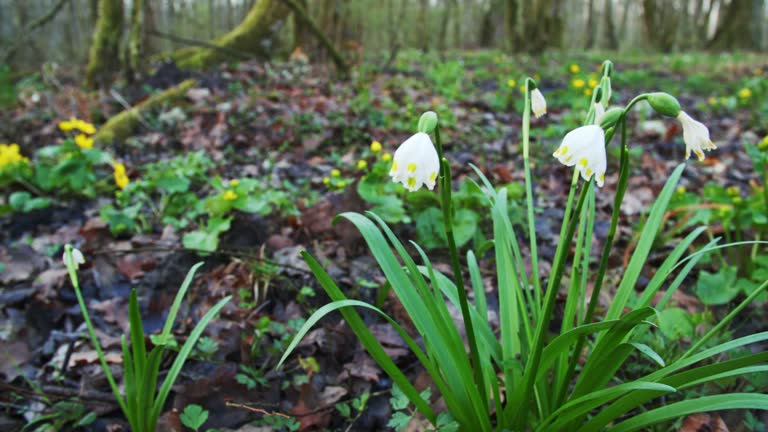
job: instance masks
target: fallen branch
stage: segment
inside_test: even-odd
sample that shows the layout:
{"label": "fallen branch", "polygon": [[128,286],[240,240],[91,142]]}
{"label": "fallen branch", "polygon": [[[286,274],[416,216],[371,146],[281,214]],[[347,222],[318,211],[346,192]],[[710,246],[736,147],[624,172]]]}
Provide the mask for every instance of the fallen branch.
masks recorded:
{"label": "fallen branch", "polygon": [[116,141],[121,141],[133,134],[142,121],[142,114],[157,107],[166,102],[179,98],[196,85],[197,81],[192,78],[181,83],[147,99],[141,103],[129,109],[125,110],[109,119],[98,131],[94,138],[95,141],[102,143],[110,144]]}
{"label": "fallen branch", "polygon": [[226,55],[244,60],[248,60],[252,58],[252,55],[223,46],[218,45],[209,42],[186,38],[158,31],[153,29],[147,32],[149,35],[158,38],[166,39],[174,42],[190,46],[202,47],[205,48],[219,51]]}

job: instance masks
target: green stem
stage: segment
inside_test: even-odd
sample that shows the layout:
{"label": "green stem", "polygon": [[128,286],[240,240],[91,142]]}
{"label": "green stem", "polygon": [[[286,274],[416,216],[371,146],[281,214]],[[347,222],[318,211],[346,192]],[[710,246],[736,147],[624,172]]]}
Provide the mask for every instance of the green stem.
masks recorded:
{"label": "green stem", "polygon": [[[619,181],[616,192],[609,230],[604,244],[600,262],[588,307],[582,324],[588,324],[592,321],[607,268],[608,261],[612,248],[614,238],[617,229],[621,203],[628,184],[629,172],[628,150],[626,144],[627,135],[626,126],[626,118],[623,114],[616,125],[621,127],[621,144],[620,167]],[[585,342],[585,337],[580,337],[573,352],[573,356],[570,363],[567,371],[563,383],[568,383],[572,378],[582,350]],[[556,389],[558,393],[555,407],[561,404],[566,394],[567,388],[564,384],[563,388]]]}
{"label": "green stem", "polygon": [[65,249],[65,262],[84,320],[92,342],[99,358],[102,367],[115,397],[123,412],[128,415],[127,407],[119,391],[97,338],[94,328],[89,315],[80,289],[75,267],[72,257],[72,246],[66,244]]}
{"label": "green stem", "polygon": [[530,246],[530,252],[532,268],[532,275],[536,304],[531,309],[532,317],[534,322],[538,322],[539,314],[541,306],[541,286],[538,261],[538,257],[534,213],[530,161],[529,155],[530,151],[530,123],[531,103],[530,92],[535,83],[531,78],[526,78],[525,83],[526,88],[522,127],[523,153],[525,181],[527,214]]}
{"label": "green stem", "polygon": [[573,209],[575,194],[578,184],[579,171],[574,169],[568,200],[565,211],[558,244],[553,262],[552,274],[548,282],[545,294],[543,312],[540,316],[540,320],[536,322],[536,331],[531,349],[531,356],[526,365],[522,385],[522,391],[517,398],[508,404],[509,409],[514,410],[512,422],[513,430],[524,430],[529,410],[526,403],[529,399],[531,394],[544,345],[544,341],[549,322],[554,309],[557,289],[562,278],[569,249],[571,242],[567,240],[572,238],[576,228],[575,219],[571,221],[570,214],[579,214],[585,200],[587,188],[591,187],[592,181],[588,182],[582,189],[575,209]]}
{"label": "green stem", "polygon": [[487,394],[481,368],[480,358],[469,308],[466,291],[463,280],[457,246],[456,246],[452,220],[453,216],[453,208],[451,194],[452,190],[450,166],[447,160],[443,156],[443,151],[438,125],[434,129],[440,166],[440,189],[445,231],[448,243],[455,280],[462,314],[471,355],[475,382],[482,397],[482,403],[485,409],[488,409]]}

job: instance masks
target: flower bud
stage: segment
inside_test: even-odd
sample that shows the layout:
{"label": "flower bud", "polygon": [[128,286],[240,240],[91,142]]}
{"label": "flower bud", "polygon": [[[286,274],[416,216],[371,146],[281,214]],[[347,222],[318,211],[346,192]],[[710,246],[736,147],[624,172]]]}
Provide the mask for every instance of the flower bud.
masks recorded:
{"label": "flower bud", "polygon": [[665,116],[676,118],[682,110],[680,105],[676,98],[664,92],[656,92],[649,95],[647,99],[648,102],[655,111]]}
{"label": "flower bud", "polygon": [[419,121],[418,126],[418,131],[424,133],[429,134],[436,128],[438,120],[436,113],[432,111],[428,111],[423,113]]}
{"label": "flower bud", "polygon": [[600,120],[600,126],[605,130],[615,127],[617,123],[623,112],[623,109],[619,108],[612,108],[605,112],[602,116]]}

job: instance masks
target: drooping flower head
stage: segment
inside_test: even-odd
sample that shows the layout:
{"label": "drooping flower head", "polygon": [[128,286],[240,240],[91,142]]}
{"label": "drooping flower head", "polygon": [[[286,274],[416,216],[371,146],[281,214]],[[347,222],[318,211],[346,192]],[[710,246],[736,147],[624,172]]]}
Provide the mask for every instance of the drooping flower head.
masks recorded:
{"label": "drooping flower head", "polygon": [[587,181],[594,175],[598,186],[602,187],[604,183],[605,173],[607,165],[605,147],[605,134],[602,128],[597,125],[586,125],[578,128],[566,134],[560,146],[552,155],[562,163],[567,166],[575,166],[580,173],[582,178]]}
{"label": "drooping flower head", "polygon": [[423,132],[418,132],[403,142],[395,152],[391,169],[389,174],[395,182],[399,182],[403,184],[405,188],[412,192],[418,190],[422,185],[426,185],[428,189],[433,190],[439,171],[440,164],[437,152],[428,134]]}
{"label": "drooping flower head", "polygon": [[[80,264],[84,264],[85,262],[84,256],[80,250],[76,248],[72,248],[71,246],[67,246],[63,255],[62,258],[63,263],[68,267],[72,266],[76,271]],[[68,260],[68,255],[66,249],[67,247],[71,248],[71,261]]]}
{"label": "drooping flower head", "polygon": [[546,100],[541,92],[537,87],[531,91],[531,109],[536,118],[538,118],[547,112]]}
{"label": "drooping flower head", "polygon": [[686,160],[690,157],[691,151],[697,156],[699,161],[703,161],[705,157],[704,151],[709,151],[717,148],[711,140],[708,128],[703,124],[695,120],[683,111],[680,111],[676,118],[681,122],[683,130],[683,137],[686,147]]}

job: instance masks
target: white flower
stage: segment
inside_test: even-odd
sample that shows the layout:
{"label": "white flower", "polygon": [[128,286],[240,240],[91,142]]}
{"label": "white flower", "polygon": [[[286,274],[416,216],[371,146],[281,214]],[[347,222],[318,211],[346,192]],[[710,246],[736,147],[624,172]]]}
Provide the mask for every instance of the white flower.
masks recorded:
{"label": "white flower", "polygon": [[[71,248],[71,255],[72,261],[71,265],[76,269],[78,269],[79,265],[85,263],[84,257],[82,253],[79,249],[75,248]],[[68,263],[66,249],[65,251],[62,260],[67,267],[69,267],[70,263]]]}
{"label": "white flower", "polygon": [[538,118],[547,112],[546,102],[543,95],[540,90],[538,88],[531,90],[531,109],[536,118]]}
{"label": "white flower", "polygon": [[401,144],[394,154],[393,163],[390,172],[393,181],[402,183],[409,191],[416,191],[424,184],[431,190],[434,188],[436,179],[439,171],[440,163],[437,152],[428,134],[420,132],[415,134]]}
{"label": "white flower", "polygon": [[695,153],[699,160],[702,161],[705,159],[704,151],[708,151],[717,148],[711,140],[708,128],[701,123],[693,119],[682,110],[676,118],[681,122],[683,130],[683,138],[686,145],[686,160],[690,157],[691,152]]}
{"label": "white flower", "polygon": [[606,111],[601,103],[595,103],[594,110],[594,124],[599,125],[602,118],[605,114]]}
{"label": "white flower", "polygon": [[578,128],[566,134],[560,146],[553,154],[561,163],[567,166],[576,166],[584,180],[589,180],[594,174],[598,185],[602,187],[604,183],[605,172],[606,168],[605,134],[602,128],[596,125],[586,125]]}

